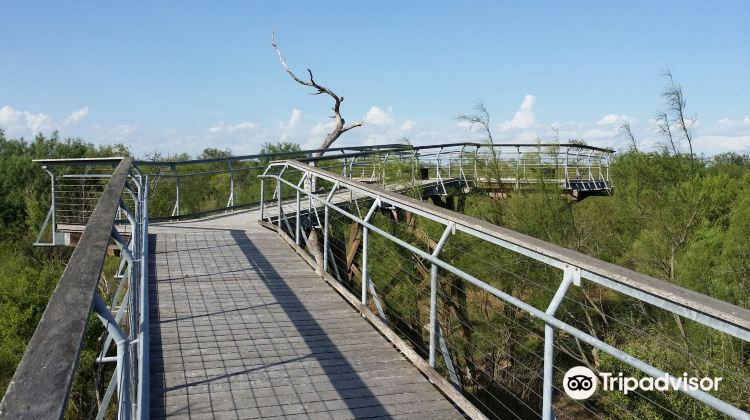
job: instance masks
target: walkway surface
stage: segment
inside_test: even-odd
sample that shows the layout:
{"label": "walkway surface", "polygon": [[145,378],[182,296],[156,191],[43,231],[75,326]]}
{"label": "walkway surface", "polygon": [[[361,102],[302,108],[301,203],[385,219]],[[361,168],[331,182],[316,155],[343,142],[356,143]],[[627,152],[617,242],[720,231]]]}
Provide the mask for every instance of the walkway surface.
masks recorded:
{"label": "walkway surface", "polygon": [[150,233],[155,235],[149,293],[151,324],[151,417],[156,418],[336,418],[463,418],[452,404],[409,362],[326,283],[313,270],[278,234],[259,225],[256,210],[198,221],[150,226]]}

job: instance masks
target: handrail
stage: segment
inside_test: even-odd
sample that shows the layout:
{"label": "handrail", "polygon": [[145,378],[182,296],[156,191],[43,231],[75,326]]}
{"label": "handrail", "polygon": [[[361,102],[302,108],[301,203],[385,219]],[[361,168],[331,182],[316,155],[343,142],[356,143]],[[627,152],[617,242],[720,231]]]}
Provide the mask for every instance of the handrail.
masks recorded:
{"label": "handrail", "polygon": [[[672,377],[668,373],[621,350],[555,317],[555,313],[571,284],[580,285],[583,278],[750,343],[750,310],[745,309],[677,286],[520,233],[370,185],[358,182],[300,162],[287,160],[271,162],[260,180],[275,179],[276,187],[278,232],[291,236],[292,232],[285,233],[281,220],[291,229],[281,206],[281,184],[309,197],[325,210],[323,229],[323,261],[318,261],[323,275],[328,269],[328,253],[329,209],[362,226],[362,311],[367,306],[370,281],[367,271],[367,233],[373,232],[432,264],[430,290],[430,340],[429,344],[430,366],[435,366],[436,329],[435,316],[437,309],[435,298],[437,268],[447,271],[545,323],[544,347],[543,418],[552,419],[554,364],[554,329],[563,331],[581,341],[652,377]],[[447,235],[456,230],[563,270],[563,279],[546,311],[540,310],[521,299],[504,292],[439,258],[438,254]],[[443,237],[431,254],[374,225],[370,219],[376,207],[398,208],[446,226]],[[684,387],[678,390],[723,413],[736,418],[750,418],[750,414],[702,390]],[[373,203],[366,217],[358,217],[331,200],[338,189],[347,189],[352,193],[361,194]],[[333,187],[324,197],[301,187],[301,183],[310,176],[332,183]],[[281,177],[291,169],[301,172],[302,181],[295,183]],[[268,173],[273,168],[280,168],[279,173]],[[296,218],[300,213],[298,197]],[[261,219],[265,203],[261,201]],[[299,220],[294,230],[299,230]]]}
{"label": "handrail", "polygon": [[[615,153],[614,150],[600,147],[570,143],[504,143],[492,144],[473,142],[457,142],[450,143],[423,145],[412,145],[399,143],[371,146],[361,146],[339,147],[324,149],[309,149],[297,151],[233,156],[204,159],[192,159],[180,161],[163,160],[159,161],[139,160],[134,160],[135,166],[177,166],[231,161],[232,162],[268,158],[281,159],[302,154],[311,156],[300,160],[306,161],[327,160],[354,156],[354,154],[348,154],[313,157],[312,154],[350,151],[357,152],[359,156],[376,152],[399,151],[406,152],[439,148],[472,146],[480,148],[523,147],[560,147],[577,148],[608,153]],[[52,159],[36,159],[32,161],[42,165],[51,165],[62,164],[69,165],[114,164],[120,161],[123,157],[109,157],[104,158]]]}
{"label": "handrail", "polygon": [[457,142],[455,143],[451,143],[428,145],[409,146],[408,149],[413,150],[420,150],[441,147],[453,147],[468,146],[492,148],[499,147],[570,147],[611,153],[615,153],[616,150],[581,144],[571,143],[498,143],[494,144],[473,142]]}
{"label": "handrail", "polygon": [[119,164],[107,184],[74,251],[30,341],[20,363],[0,404],[0,418],[62,418],[64,414],[81,351],[107,248],[122,194],[132,163],[132,158],[120,158]]}
{"label": "handrail", "polygon": [[266,158],[281,158],[303,154],[308,155],[344,151],[353,151],[357,152],[364,151],[376,151],[398,149],[407,147],[403,144],[385,144],[387,145],[369,146],[336,147],[325,149],[311,149],[296,151],[234,156],[218,158],[200,159],[196,159],[180,161],[147,161],[139,160],[134,163],[140,166],[174,166],[209,163],[231,161],[233,162]]}
{"label": "handrail", "polygon": [[[670,304],[668,308],[663,308],[673,312],[679,307],[698,312],[723,324],[720,330],[746,341],[750,341],[750,310],[739,307],[678,286],[595,258],[545,241],[462,214],[371,185],[340,176],[320,168],[314,167],[295,161],[272,161],[269,166],[287,165],[301,171],[311,172],[323,179],[331,181],[358,191],[378,196],[390,204],[397,204],[420,215],[428,215],[444,224],[455,223],[457,230],[485,239],[502,247],[523,253],[533,258],[559,268],[569,265],[581,268],[582,277],[611,288],[615,288],[631,296],[637,292],[644,295],[637,297],[646,298],[651,296]],[[619,289],[630,289],[630,293]]]}

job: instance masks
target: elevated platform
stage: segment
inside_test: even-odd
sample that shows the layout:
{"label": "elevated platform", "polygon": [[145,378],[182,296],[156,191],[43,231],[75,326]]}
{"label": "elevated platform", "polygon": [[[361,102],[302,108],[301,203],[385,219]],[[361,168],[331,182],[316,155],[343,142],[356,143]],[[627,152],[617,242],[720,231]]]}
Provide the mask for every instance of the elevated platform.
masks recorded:
{"label": "elevated platform", "polygon": [[276,233],[258,225],[259,213],[255,210],[197,221],[152,225],[152,263],[149,294],[151,320],[151,418],[423,418],[428,419],[463,418],[462,414],[402,355],[339,295]]}

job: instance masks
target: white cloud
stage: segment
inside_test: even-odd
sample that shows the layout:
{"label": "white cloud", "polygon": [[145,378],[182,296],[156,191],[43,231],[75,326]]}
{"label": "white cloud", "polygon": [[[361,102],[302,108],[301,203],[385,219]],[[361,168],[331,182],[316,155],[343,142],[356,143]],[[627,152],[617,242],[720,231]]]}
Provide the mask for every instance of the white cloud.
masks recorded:
{"label": "white cloud", "polygon": [[6,131],[9,136],[23,136],[29,134],[34,135],[41,132],[52,129],[52,117],[41,113],[35,114],[28,111],[18,111],[10,106],[6,105],[0,108],[0,124]]}
{"label": "white cloud", "polygon": [[533,108],[536,100],[535,95],[527,94],[524,98],[519,109],[515,114],[512,120],[503,122],[499,126],[500,129],[505,131],[515,129],[526,129],[530,128],[534,125],[536,120]]}
{"label": "white cloud", "polygon": [[389,125],[393,123],[393,119],[391,115],[392,109],[393,108],[389,108],[385,111],[377,106],[372,106],[365,116],[364,121],[367,123],[375,125]]}
{"label": "white cloud", "polygon": [[698,136],[694,141],[693,147],[696,153],[714,154],[727,152],[750,153],[750,135],[720,136],[722,135],[705,135],[703,136]]}
{"label": "white cloud", "polygon": [[718,134],[719,133],[724,134],[731,133],[735,133],[750,134],[750,116],[745,116],[743,119],[737,120],[729,118],[723,118],[717,121],[715,126],[712,131]]}
{"label": "white cloud", "polygon": [[409,131],[417,125],[416,121],[412,120],[407,120],[401,125],[400,130],[400,131],[405,132]]}
{"label": "white cloud", "polygon": [[63,122],[64,125],[68,125],[77,123],[86,117],[89,113],[89,108],[90,107],[86,106],[74,112],[67,116]]}
{"label": "white cloud", "polygon": [[287,124],[287,128],[291,130],[295,128],[299,121],[301,116],[301,112],[300,110],[296,108],[292,110],[292,113],[289,120]]}
{"label": "white cloud", "polygon": [[327,133],[331,131],[335,125],[333,121],[328,123],[318,123],[310,129],[310,135],[315,136],[319,136],[323,134]]}
{"label": "white cloud", "polygon": [[219,133],[234,134],[250,132],[256,130],[259,126],[259,124],[250,122],[243,122],[236,124],[225,124],[224,122],[220,122],[215,125],[208,128],[209,133]]}
{"label": "white cloud", "polygon": [[468,130],[472,129],[473,123],[470,122],[465,120],[462,120],[456,123],[456,127],[463,129],[467,129]]}
{"label": "white cloud", "polygon": [[280,136],[282,141],[287,141],[291,137],[294,132],[296,127],[299,123],[302,112],[298,109],[294,108],[292,111],[291,115],[289,119],[286,123],[280,123]]}
{"label": "white cloud", "polygon": [[634,120],[626,115],[612,114],[608,114],[604,116],[597,122],[596,121],[596,125],[605,125],[620,124],[627,121],[631,122]]}

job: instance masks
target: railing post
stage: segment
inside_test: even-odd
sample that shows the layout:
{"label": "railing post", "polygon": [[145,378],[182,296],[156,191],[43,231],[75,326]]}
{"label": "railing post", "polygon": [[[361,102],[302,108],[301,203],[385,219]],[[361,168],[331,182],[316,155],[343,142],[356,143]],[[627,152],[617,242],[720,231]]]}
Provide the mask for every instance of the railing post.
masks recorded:
{"label": "railing post", "polygon": [[516,190],[520,189],[520,147],[517,146],[517,154],[516,175]]}
{"label": "railing post", "polygon": [[329,242],[328,238],[329,220],[329,207],[324,204],[324,215],[323,238],[323,273],[327,272],[328,266],[328,262]]}
{"label": "railing post", "polygon": [[[56,226],[56,184],[54,175],[46,166],[42,166],[43,171],[47,173],[50,177],[51,181],[51,199],[50,214],[49,214],[51,225],[51,245],[59,245],[57,241]],[[44,224],[37,240],[37,242],[40,242],[44,232]]]}
{"label": "railing post", "polygon": [[227,162],[230,175],[230,194],[227,206],[234,206],[234,196],[235,186],[234,173],[232,165],[230,160],[227,161]]}
{"label": "railing post", "polygon": [[140,304],[139,323],[140,323],[138,344],[139,348],[139,360],[138,387],[137,391],[138,401],[138,419],[148,418],[149,407],[150,373],[149,354],[149,339],[148,286],[149,281],[148,274],[148,198],[149,191],[148,182],[148,175],[145,175],[145,181],[141,189],[142,193],[141,206],[141,238],[142,242],[140,260],[141,269],[140,274],[140,294],[141,292]]}
{"label": "railing post", "polygon": [[178,173],[176,176],[176,199],[175,208],[173,212],[173,215],[179,216],[180,214],[180,177]]}
{"label": "railing post", "polygon": [[300,203],[300,193],[297,189],[296,196],[296,204],[295,227],[295,243],[300,246],[300,210],[301,212]]}
{"label": "railing post", "polygon": [[[431,267],[430,294],[429,334],[429,363],[431,367],[435,367],[435,360],[437,332],[437,295],[438,283],[437,279],[438,271],[438,267],[433,263]],[[453,222],[449,222],[435,248],[432,253],[432,257],[436,257],[442,249],[450,234],[455,232],[455,225]]]}
{"label": "railing post", "polygon": [[265,206],[264,192],[264,188],[265,178],[260,178],[260,220],[264,220]]}
{"label": "railing post", "polygon": [[48,173],[51,179],[51,224],[52,238],[52,242],[55,246],[57,244],[56,237],[56,191],[56,186],[54,174],[45,167],[43,167],[44,171]]}
{"label": "railing post", "polygon": [[[324,203],[324,216],[323,237],[324,241],[323,258],[323,274],[327,272],[328,266],[328,255],[330,246],[329,245],[328,235],[329,225],[329,209],[328,204],[338,189],[341,182],[337,181],[334,184],[331,190],[327,196]],[[336,267],[334,260],[334,268]]]}
{"label": "railing post", "polygon": [[609,188],[609,180],[610,182],[609,173],[609,168],[611,155],[609,155],[606,157],[605,166],[606,174],[607,188]]}
{"label": "railing post", "polygon": [[[362,281],[361,302],[363,306],[367,306],[367,291],[369,279],[367,268],[368,254],[368,233],[369,229],[363,225],[363,239],[362,243],[363,248],[362,257]],[[376,199],[363,220],[368,223],[373,215],[378,206],[380,206],[380,198],[376,198]]]}
{"label": "railing post", "polygon": [[131,406],[131,392],[132,378],[129,373],[130,368],[129,341],[122,332],[116,320],[114,319],[100,296],[96,293],[94,297],[94,309],[101,321],[112,336],[116,344],[117,352],[117,362],[115,374],[117,378],[118,402],[119,406],[118,413],[118,419],[132,419]]}
{"label": "railing post", "polygon": [[367,264],[368,236],[368,228],[365,226],[363,226],[363,236],[362,267],[362,275],[361,298],[361,302],[364,308],[367,304],[367,292],[368,282],[367,278],[368,274],[367,269]]}
{"label": "railing post", "polygon": [[[544,359],[543,390],[543,399],[542,416],[544,420],[550,420],[554,418],[552,410],[552,395],[554,376],[554,327],[545,324]],[[564,271],[563,279],[545,313],[549,315],[553,316],[560,305],[570,285],[574,284],[580,287],[581,277],[580,269],[573,267],[566,267]]]}
{"label": "railing post", "polygon": [[277,205],[277,213],[278,231],[282,233],[281,206],[281,183],[279,179],[277,177],[276,183]]}

